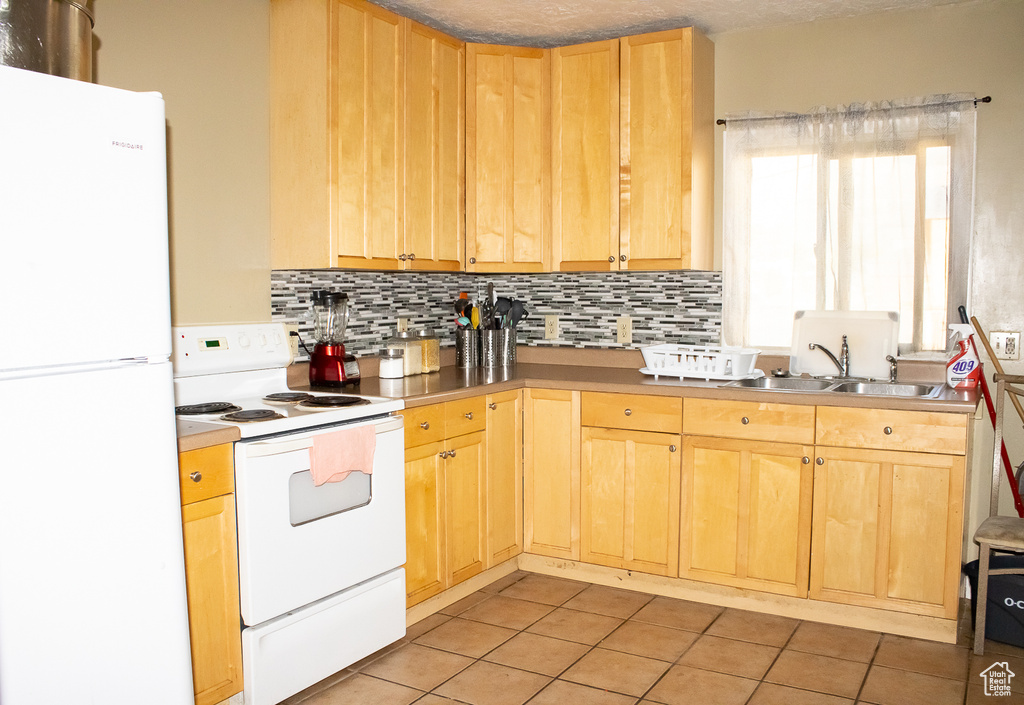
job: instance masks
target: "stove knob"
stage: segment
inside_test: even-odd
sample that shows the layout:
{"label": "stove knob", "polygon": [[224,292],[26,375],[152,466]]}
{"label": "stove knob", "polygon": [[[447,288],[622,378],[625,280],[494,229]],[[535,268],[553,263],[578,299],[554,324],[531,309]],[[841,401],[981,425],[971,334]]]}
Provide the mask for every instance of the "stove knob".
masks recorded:
{"label": "stove knob", "polygon": [[279,332],[275,331],[274,330],[273,337],[273,341],[275,345],[280,346],[282,343],[282,338]]}
{"label": "stove knob", "polygon": [[240,334],[238,339],[239,345],[243,348],[248,348],[251,342],[249,338],[246,334]]}
{"label": "stove knob", "polygon": [[267,336],[263,333],[261,333],[259,337],[259,345],[264,347],[266,346],[268,341]]}

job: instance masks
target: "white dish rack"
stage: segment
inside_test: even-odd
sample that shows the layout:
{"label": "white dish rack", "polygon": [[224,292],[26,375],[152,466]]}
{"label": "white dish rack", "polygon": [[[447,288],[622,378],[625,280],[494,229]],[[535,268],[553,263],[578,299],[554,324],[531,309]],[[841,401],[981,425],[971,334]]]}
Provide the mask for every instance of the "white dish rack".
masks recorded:
{"label": "white dish rack", "polygon": [[641,373],[654,376],[656,380],[662,376],[669,377],[711,380],[734,380],[758,377],[764,374],[754,367],[760,350],[745,348],[672,344],[661,344],[640,348],[646,366],[640,369]]}

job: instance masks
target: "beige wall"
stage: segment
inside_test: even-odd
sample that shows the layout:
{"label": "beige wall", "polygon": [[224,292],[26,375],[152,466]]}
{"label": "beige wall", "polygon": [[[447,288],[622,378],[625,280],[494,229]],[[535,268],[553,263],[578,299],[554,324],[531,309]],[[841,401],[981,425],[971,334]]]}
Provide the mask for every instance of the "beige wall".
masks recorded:
{"label": "beige wall", "polygon": [[269,3],[265,0],[175,0],[171,2],[128,0],[95,0],[96,82],[132,90],[155,90],[165,95],[168,125],[172,316],[176,326],[225,322],[260,322],[270,320],[269,217],[269,106],[268,101]]}
{"label": "beige wall", "polygon": [[[804,112],[817,105],[831,105],[961,91],[993,96],[993,103],[978,107],[975,224],[969,310],[987,330],[1024,331],[1024,159],[1024,1],[996,0],[768,29],[728,33],[713,37],[716,45],[716,114],[753,110],[781,110]],[[992,436],[988,418],[980,417],[974,442],[972,500],[968,518],[969,535],[987,512],[992,462]],[[1020,421],[1011,410],[1007,422],[1009,456],[1017,463],[1024,459],[1024,441]],[[721,127],[716,149],[716,213],[721,215]],[[1024,363],[1004,362],[1005,371],[1024,375]],[[716,262],[721,263],[721,217],[717,218]],[[1007,491],[1002,492],[1002,514],[1013,514]]]}

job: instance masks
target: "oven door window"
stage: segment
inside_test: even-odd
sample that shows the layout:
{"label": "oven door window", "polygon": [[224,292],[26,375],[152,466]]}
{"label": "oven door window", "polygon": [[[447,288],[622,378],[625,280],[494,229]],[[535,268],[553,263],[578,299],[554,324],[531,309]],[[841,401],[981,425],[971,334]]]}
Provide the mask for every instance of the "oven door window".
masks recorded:
{"label": "oven door window", "polygon": [[349,474],[344,480],[337,482],[329,482],[319,486],[314,485],[312,474],[307,470],[294,473],[289,477],[289,502],[290,522],[292,526],[298,526],[368,505],[372,497],[372,475],[356,471]]}

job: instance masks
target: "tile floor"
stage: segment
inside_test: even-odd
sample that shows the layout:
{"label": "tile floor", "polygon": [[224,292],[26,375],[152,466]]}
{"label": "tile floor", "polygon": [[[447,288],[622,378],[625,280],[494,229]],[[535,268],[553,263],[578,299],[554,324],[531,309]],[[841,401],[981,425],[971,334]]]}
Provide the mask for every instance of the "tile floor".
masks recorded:
{"label": "tile floor", "polygon": [[[699,604],[518,571],[410,627],[406,638],[284,702],[289,705],[442,705],[449,702],[482,705],[837,705],[860,703],[880,705],[974,705],[982,703],[1024,703],[1024,649],[989,641],[985,657],[974,657],[966,643],[951,645]],[[1009,697],[987,696],[980,673],[997,661],[1005,661],[1016,677]]]}

